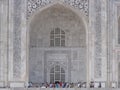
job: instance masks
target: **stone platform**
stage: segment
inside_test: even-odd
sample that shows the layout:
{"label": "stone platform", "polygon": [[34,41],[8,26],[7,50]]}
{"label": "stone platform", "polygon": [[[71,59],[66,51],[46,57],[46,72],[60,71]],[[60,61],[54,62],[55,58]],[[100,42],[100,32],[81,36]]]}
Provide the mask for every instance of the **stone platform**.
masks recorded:
{"label": "stone platform", "polygon": [[120,88],[0,88],[0,90],[120,90]]}

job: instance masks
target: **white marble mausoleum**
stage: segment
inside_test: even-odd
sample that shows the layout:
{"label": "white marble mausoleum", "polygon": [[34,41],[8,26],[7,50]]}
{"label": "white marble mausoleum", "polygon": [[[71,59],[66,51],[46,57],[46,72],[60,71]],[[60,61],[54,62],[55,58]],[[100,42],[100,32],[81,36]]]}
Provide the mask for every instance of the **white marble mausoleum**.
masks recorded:
{"label": "white marble mausoleum", "polygon": [[0,0],[0,87],[25,87],[26,83],[29,82],[37,83],[50,82],[60,81],[65,82],[71,82],[75,83],[80,82],[86,82],[88,87],[91,80],[97,83],[100,82],[106,86],[104,87],[112,87],[113,82],[117,87],[120,87],[120,0]]}

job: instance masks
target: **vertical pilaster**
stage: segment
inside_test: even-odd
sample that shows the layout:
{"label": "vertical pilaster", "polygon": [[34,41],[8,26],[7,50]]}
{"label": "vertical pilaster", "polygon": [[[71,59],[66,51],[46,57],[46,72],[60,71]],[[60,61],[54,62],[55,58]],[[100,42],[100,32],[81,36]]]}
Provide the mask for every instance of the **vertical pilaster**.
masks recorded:
{"label": "vertical pilaster", "polygon": [[102,64],[101,68],[102,72],[101,77],[101,82],[102,80],[105,84],[106,83],[107,77],[107,72],[106,74],[107,70],[107,0],[101,0],[101,41],[102,39],[101,44],[102,50],[101,54]]}
{"label": "vertical pilaster", "polygon": [[13,25],[14,23],[13,32],[13,60],[14,60],[13,64],[14,68],[13,69],[13,73],[14,81],[19,81],[21,77],[21,66],[22,68],[21,63],[21,6],[22,8],[21,4],[21,0],[14,0],[13,4],[14,3],[13,5],[14,11],[13,17],[14,15],[13,22],[14,20]]}
{"label": "vertical pilaster", "polygon": [[88,37],[89,35],[88,39],[89,43],[88,47],[89,45],[89,52],[88,50],[89,58],[88,56],[89,60],[89,81],[88,84],[89,82],[94,80],[94,23],[95,21],[94,16],[95,18],[94,14],[95,16],[94,11],[94,2],[95,4],[94,0],[89,0],[89,30],[90,28],[89,32]]}
{"label": "vertical pilaster", "polygon": [[114,22],[113,17],[113,0],[108,0],[107,11],[107,18],[108,16],[107,20],[108,24],[107,22],[107,87],[111,87],[110,84],[111,79],[110,81],[110,79],[112,74],[111,75],[111,70],[112,66],[111,65],[111,61],[113,60],[113,56],[112,52],[113,48],[113,23],[114,25],[113,20]]}
{"label": "vertical pilaster", "polygon": [[9,5],[9,12],[10,10],[9,15],[9,83],[10,87],[24,87],[25,82],[26,82],[28,77],[27,76],[27,40],[26,42],[27,38],[26,34],[27,32],[26,26],[27,28],[26,21],[26,0],[10,0]]}
{"label": "vertical pilaster", "polygon": [[8,43],[8,38],[7,40],[8,37],[7,36],[8,32],[7,34],[8,30],[8,22],[7,24],[8,16],[8,0],[2,0],[0,1],[1,3],[0,7],[1,11],[0,9],[1,14],[0,12],[1,16],[0,14],[1,21],[0,28],[1,28],[0,32],[1,30],[0,34],[1,32],[0,37],[0,43],[1,41],[0,46],[0,55],[1,53],[0,58],[0,72],[1,70],[0,75],[0,82],[1,80],[0,86],[2,87],[7,86],[7,64],[8,56],[6,55],[8,55],[7,51],[8,49],[8,45],[7,47]]}
{"label": "vertical pilaster", "polygon": [[101,33],[102,35],[101,26],[101,1],[99,0],[95,0],[95,5],[94,3],[95,10],[94,8],[95,12],[94,10],[95,18],[95,24],[94,22],[95,26],[94,29],[95,27],[95,38],[94,36],[95,40],[95,43],[94,41],[95,47],[94,55],[95,57],[94,56],[95,63],[94,61],[95,67],[94,66],[95,70],[94,72],[96,73],[94,75],[95,79],[97,79],[101,78],[102,74],[102,68],[101,70],[102,62],[102,54],[101,56],[102,52],[102,37]]}
{"label": "vertical pilaster", "polygon": [[8,44],[9,48],[8,51],[9,55],[8,56],[8,64],[9,62],[8,69],[8,78],[9,82],[12,81],[13,81],[13,16],[14,18],[13,11],[13,0],[9,0],[9,27],[8,32],[9,30],[8,35]]}
{"label": "vertical pilaster", "polygon": [[107,66],[106,68],[107,62],[107,52],[106,45],[107,39],[106,34],[107,30],[106,32],[107,26],[107,16],[106,12],[107,8],[106,6],[107,2],[104,0],[90,0],[89,3],[89,28],[91,29],[90,32],[89,36],[91,39],[91,43],[90,41],[89,48],[90,46],[89,53],[91,50],[91,57],[88,57],[92,60],[89,61],[90,69],[90,81],[101,82],[101,81],[105,83],[106,81],[107,75],[106,77]]}
{"label": "vertical pilaster", "polygon": [[28,50],[29,46],[28,43],[28,39],[27,34],[29,34],[27,27],[27,17],[26,19],[27,14],[26,16],[27,10],[26,11],[27,7],[27,0],[21,0],[22,2],[21,12],[24,12],[22,13],[21,14],[21,55],[22,69],[21,68],[22,72],[24,72],[22,75],[22,81],[23,79],[26,83],[28,80],[28,72],[29,74],[28,69]]}

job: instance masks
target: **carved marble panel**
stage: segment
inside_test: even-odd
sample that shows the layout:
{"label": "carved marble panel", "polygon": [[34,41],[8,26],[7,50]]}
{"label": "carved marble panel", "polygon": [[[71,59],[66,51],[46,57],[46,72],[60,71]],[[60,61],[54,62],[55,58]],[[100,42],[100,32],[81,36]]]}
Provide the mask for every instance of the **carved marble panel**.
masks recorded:
{"label": "carved marble panel", "polygon": [[75,8],[79,9],[81,11],[87,16],[89,15],[89,9],[88,11],[89,7],[89,0],[64,0],[64,2],[74,7]]}
{"label": "carved marble panel", "polygon": [[52,67],[58,65],[59,65],[65,69],[67,70],[67,62],[65,61],[48,61],[46,67],[47,65],[47,71],[49,72]]}
{"label": "carved marble panel", "polygon": [[14,62],[13,67],[14,65],[13,71],[13,75],[15,79],[20,79],[21,75],[20,77],[21,73],[21,61],[20,63],[21,59],[21,0],[14,0],[14,27],[13,36],[14,34],[13,40],[13,44],[14,42],[13,47],[13,57],[14,61],[13,64]]}
{"label": "carved marble panel", "polygon": [[101,30],[101,4],[100,0],[96,0],[95,7],[95,14],[96,12],[95,21],[95,78],[100,78],[102,73],[101,69],[102,70],[101,68],[102,64],[102,56],[101,58],[102,50],[102,38],[101,33],[102,35]]}
{"label": "carved marble panel", "polygon": [[0,24],[0,79],[1,81],[5,81],[7,77],[6,70],[7,72],[7,48],[8,50],[7,44],[8,40],[7,42],[7,35],[8,29],[7,28],[8,24],[7,23],[8,11],[7,10],[8,8],[6,0],[1,0],[0,3],[0,21],[1,19]]}
{"label": "carved marble panel", "polygon": [[[53,2],[55,1],[53,0],[28,0],[27,3],[27,19],[37,10],[40,8],[45,7],[47,5],[52,3]],[[74,8],[78,9],[79,10],[85,14],[87,17],[89,14],[89,9],[88,11],[89,7],[89,0],[61,0],[62,2],[71,6]],[[56,1],[58,0],[54,0]],[[59,3],[59,0],[58,1]]]}
{"label": "carved marble panel", "polygon": [[53,1],[54,0],[28,0],[27,3],[27,18],[31,16],[30,15],[36,11],[39,7],[43,7],[47,5]]}
{"label": "carved marble panel", "polygon": [[[71,78],[70,74],[70,70],[67,68],[70,68],[70,65],[71,59],[69,55],[70,55],[69,51],[65,50],[47,50],[49,51],[45,51],[44,60],[44,75],[47,77],[48,77],[50,69],[51,68],[55,65],[59,65],[63,67],[65,69],[66,73],[66,79],[68,82],[69,79],[67,78]],[[45,78],[44,77],[44,81],[50,81],[48,79],[50,78]]]}
{"label": "carved marble panel", "polygon": [[71,61],[71,81],[75,83],[80,81],[85,82],[86,82],[87,78],[86,79],[87,74],[86,67],[86,63],[83,61]]}

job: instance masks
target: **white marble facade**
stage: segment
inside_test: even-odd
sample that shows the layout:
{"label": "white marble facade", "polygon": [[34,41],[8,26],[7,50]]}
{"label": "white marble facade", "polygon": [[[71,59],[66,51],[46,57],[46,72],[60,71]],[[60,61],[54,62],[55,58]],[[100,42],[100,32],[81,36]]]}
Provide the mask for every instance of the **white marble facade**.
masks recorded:
{"label": "white marble facade", "polygon": [[[65,82],[75,82],[82,81],[87,82],[88,85],[90,81],[100,82],[98,81],[105,83],[106,87],[110,87],[112,82],[116,83],[117,87],[120,87],[120,38],[120,19],[119,21],[120,15],[120,0],[0,0],[0,60],[0,87],[8,87],[6,86],[14,87],[24,87],[27,82],[31,81],[37,83],[50,82],[50,70],[53,66],[58,65],[65,69]],[[50,33],[54,28],[58,28],[62,29],[65,33],[65,46],[61,47],[50,47]]]}

